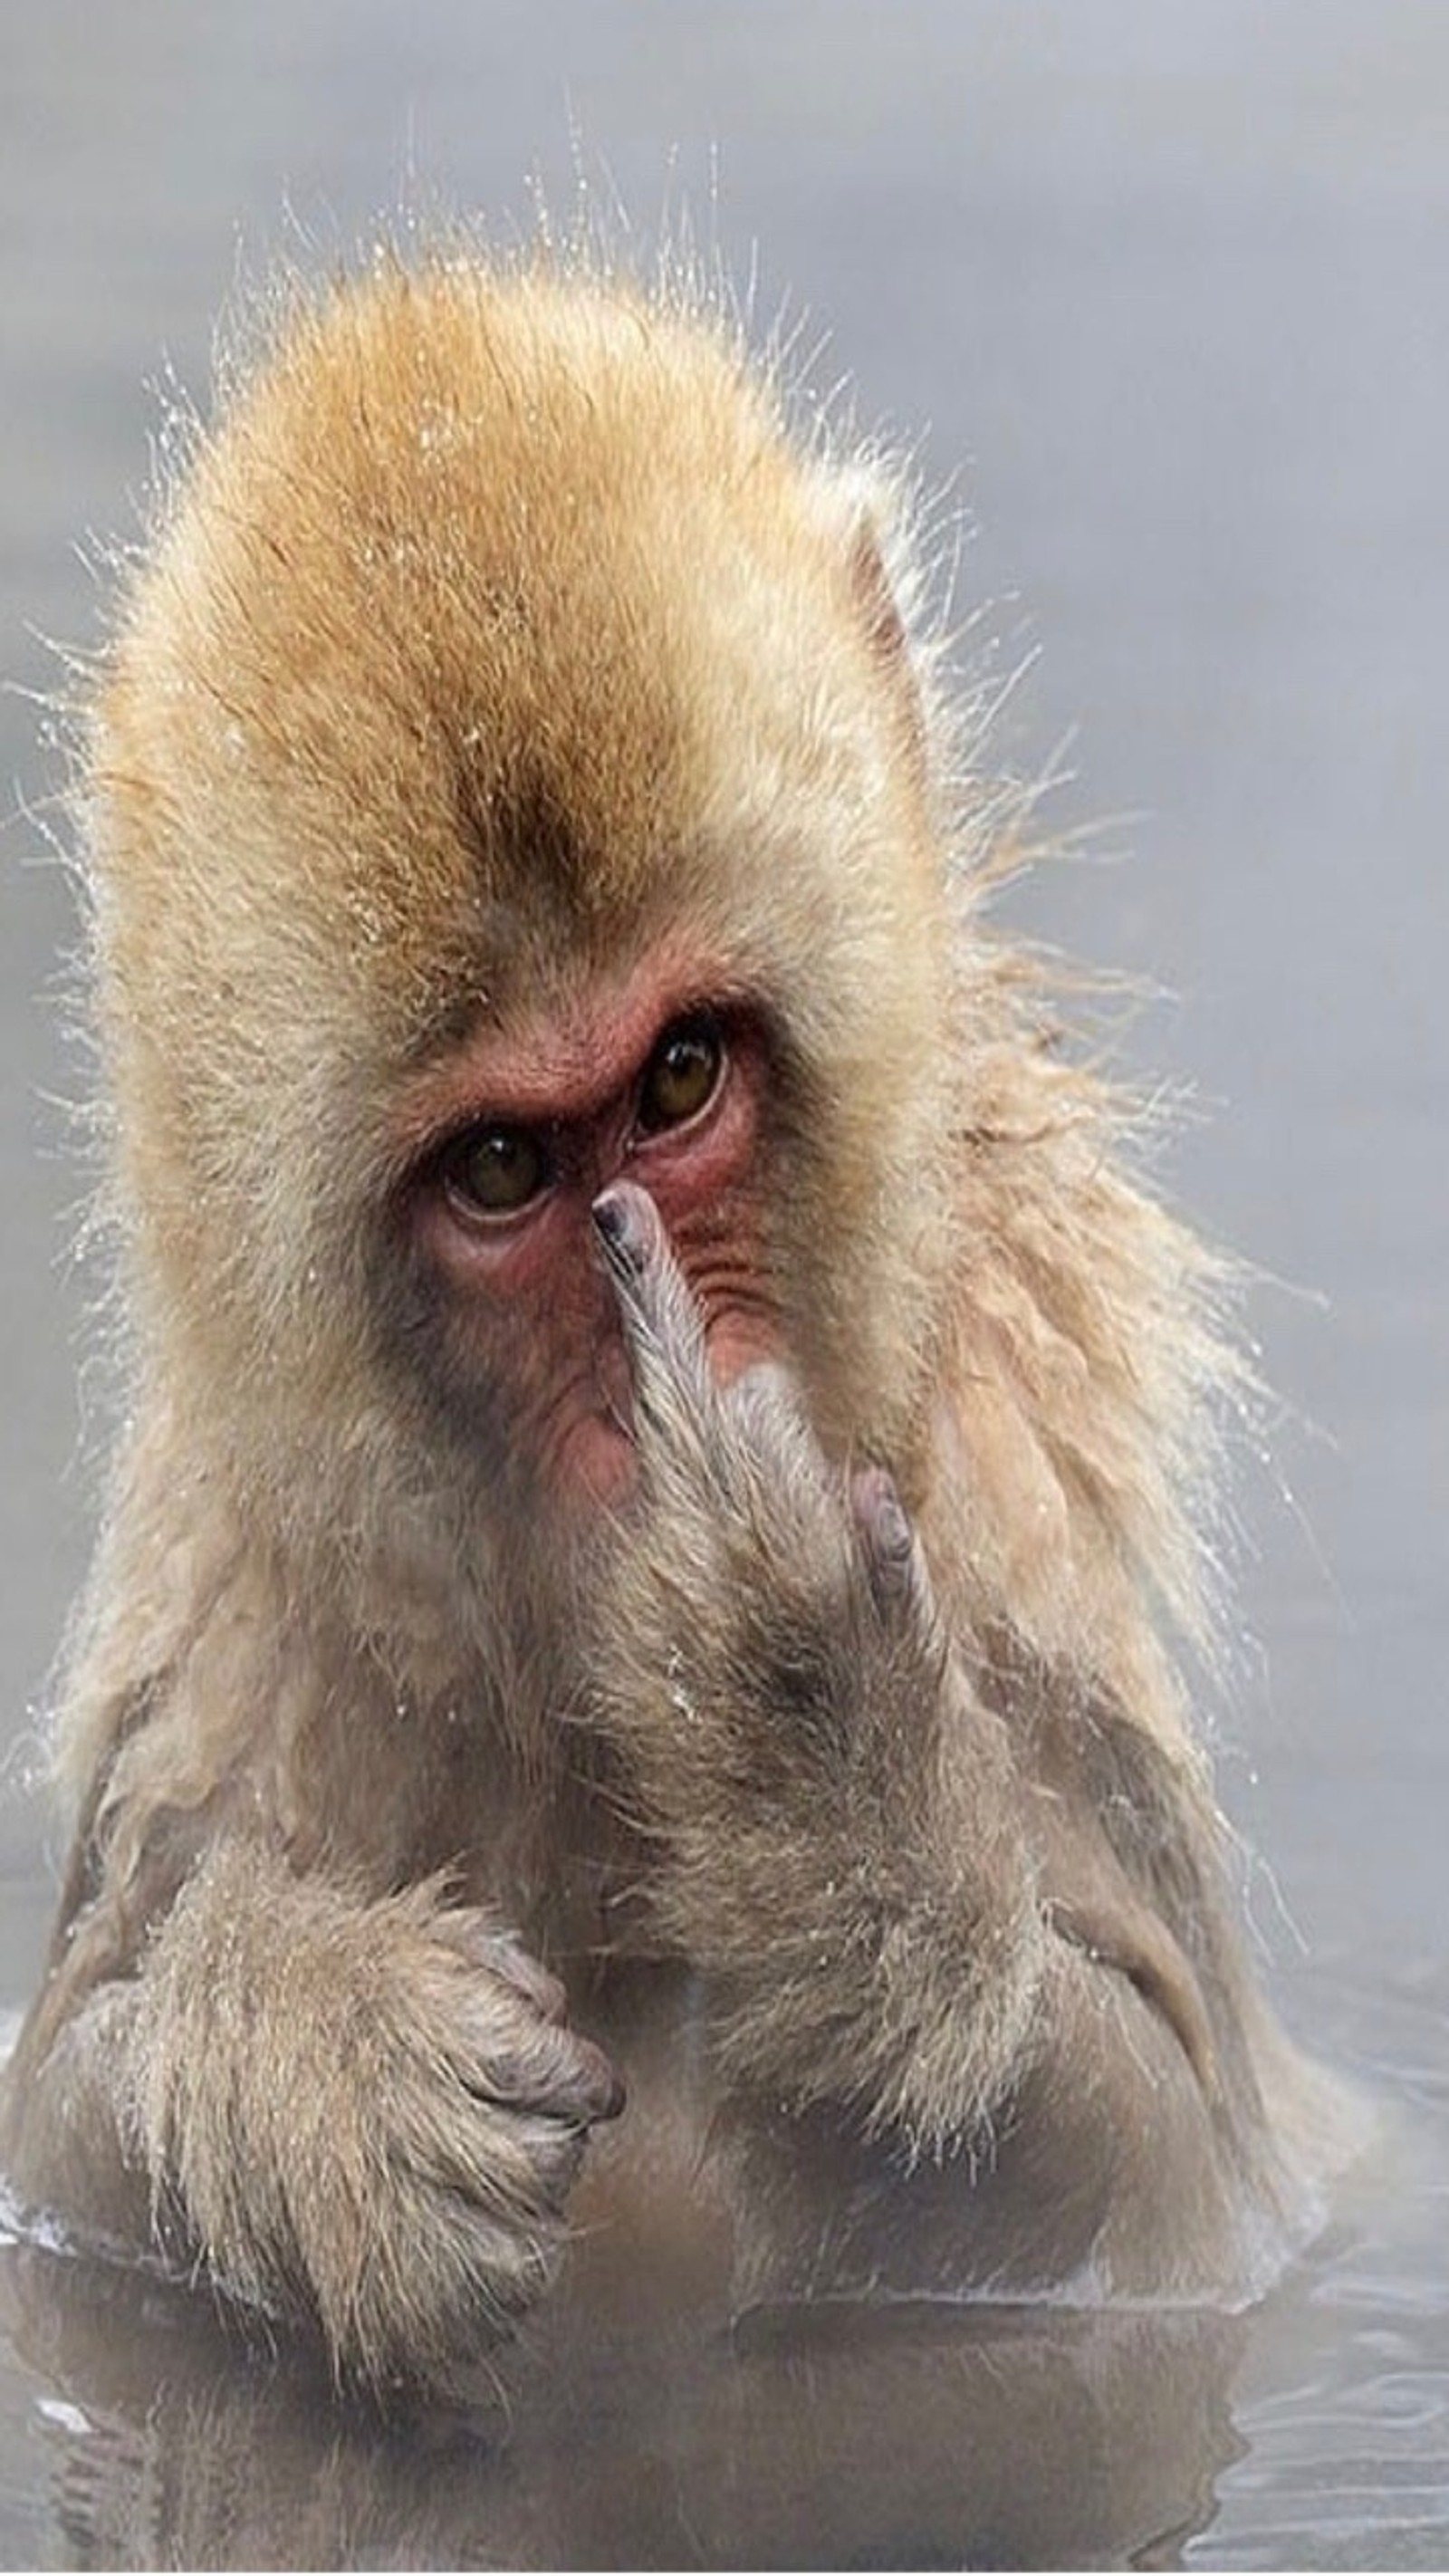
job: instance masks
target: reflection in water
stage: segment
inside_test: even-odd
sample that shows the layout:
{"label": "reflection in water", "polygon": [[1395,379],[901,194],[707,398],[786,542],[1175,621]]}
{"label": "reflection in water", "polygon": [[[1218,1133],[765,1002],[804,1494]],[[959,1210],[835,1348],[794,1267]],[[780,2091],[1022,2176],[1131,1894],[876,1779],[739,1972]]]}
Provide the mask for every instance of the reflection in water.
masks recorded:
{"label": "reflection in water", "polygon": [[1396,2551],[1377,2522],[1375,2563],[1401,2563],[1445,2528],[1445,2356],[1424,2314],[1417,2275],[1442,2258],[1442,2139],[1404,2122],[1348,2193],[1336,2228],[1255,2313],[830,2301],[756,2308],[731,2322],[730,2277],[743,2231],[758,2264],[759,2210],[728,2210],[727,2191],[753,2160],[707,2153],[685,2190],[677,2139],[651,2164],[598,2158],[584,2225],[556,2297],[454,2402],[378,2411],[335,2394],[318,2359],[290,2343],[245,2339],[200,2291],[14,2235],[0,2242],[0,2454],[29,2461],[29,2521],[0,2495],[0,2564],[43,2562],[60,2532],[76,2563],[127,2566],[691,2566],[1178,2565],[1202,2543],[1209,2564],[1251,2564],[1348,2563],[1363,2525],[1362,2497],[1392,2469],[1403,2522]]}
{"label": "reflection in water", "polygon": [[[1167,2564],[1174,2543],[1207,2519],[1215,2472],[1234,2450],[1226,2396],[1242,2328],[1215,2316],[923,2309],[798,2313],[731,2334],[688,2307],[642,2331],[582,2274],[474,2408],[389,2425],[338,2404],[305,2360],[239,2347],[198,2298],[130,2273],[18,2245],[0,2255],[0,2315],[20,2363],[41,2379],[53,2516],[80,2564],[518,2566],[1086,2564],[1132,2558]],[[26,2403],[14,2359],[0,2379],[5,2414]]]}

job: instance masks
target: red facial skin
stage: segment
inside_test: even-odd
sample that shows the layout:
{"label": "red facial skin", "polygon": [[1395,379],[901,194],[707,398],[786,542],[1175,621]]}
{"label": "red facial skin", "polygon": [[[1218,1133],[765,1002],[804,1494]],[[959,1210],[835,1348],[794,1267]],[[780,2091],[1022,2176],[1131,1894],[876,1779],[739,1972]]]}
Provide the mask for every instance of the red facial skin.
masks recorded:
{"label": "red facial skin", "polygon": [[[415,1176],[410,1219],[423,1264],[444,1295],[450,1356],[506,1395],[529,1456],[561,1495],[608,1506],[625,1500],[635,1477],[628,1374],[615,1297],[601,1266],[591,1211],[602,1190],[623,1177],[649,1192],[703,1315],[711,1361],[723,1385],[754,1362],[780,1354],[779,1324],[763,1250],[764,1132],[771,1064],[758,1015],[731,999],[715,999],[709,979],[657,960],[640,968],[625,987],[588,994],[561,1013],[506,1032],[485,1027],[411,1089],[398,1135]],[[708,1100],[676,1125],[642,1126],[641,1090],[661,1039],[675,1023],[707,1013],[722,1040],[723,1062]],[[520,1130],[541,1141],[549,1170],[545,1186],[510,1215],[484,1214],[457,1185],[455,1149],[470,1130]]]}

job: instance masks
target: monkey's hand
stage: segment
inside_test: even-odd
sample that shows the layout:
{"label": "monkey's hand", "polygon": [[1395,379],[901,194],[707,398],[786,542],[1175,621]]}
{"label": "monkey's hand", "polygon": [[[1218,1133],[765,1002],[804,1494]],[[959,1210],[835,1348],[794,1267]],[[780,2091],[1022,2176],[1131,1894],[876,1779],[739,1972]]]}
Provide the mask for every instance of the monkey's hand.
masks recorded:
{"label": "monkey's hand", "polygon": [[562,1988],[479,1913],[449,1905],[432,1885],[370,1902],[244,1843],[221,1841],[193,1871],[131,1980],[98,1987],[65,2024],[26,2085],[33,2164],[52,2178],[68,2154],[66,2115],[79,2099],[89,2133],[108,2107],[123,2161],[149,2181],[153,2224],[168,2252],[203,2271],[231,2301],[319,2328],[341,2375],[378,2384],[398,2376],[440,2383],[546,2286],[562,2240],[565,2202],[591,2125],[620,2109],[622,2089],[600,2050],[564,2026]]}
{"label": "monkey's hand", "polygon": [[938,1621],[923,1555],[885,1469],[835,1472],[824,1459],[786,1372],[760,1367],[723,1391],[712,1377],[699,1318],[647,1194],[620,1184],[595,1211],[631,1354],[641,1489],[603,1639],[597,1713],[622,1754],[657,1855],[652,1897],[661,1929],[711,1977],[721,2008],[720,2042],[727,2067],[798,2109],[822,2099],[855,2102],[871,2127],[899,2129],[922,2146],[966,2133],[999,2105],[1031,2044],[1046,1966],[1047,1934],[1011,1747],[1001,1720],[980,1704]]}

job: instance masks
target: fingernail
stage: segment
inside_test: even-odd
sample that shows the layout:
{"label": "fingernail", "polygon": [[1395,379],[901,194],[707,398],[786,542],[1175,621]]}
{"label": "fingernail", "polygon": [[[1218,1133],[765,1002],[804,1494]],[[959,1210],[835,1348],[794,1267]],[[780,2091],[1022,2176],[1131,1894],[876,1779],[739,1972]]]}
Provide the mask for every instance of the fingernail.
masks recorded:
{"label": "fingernail", "polygon": [[612,1262],[636,1273],[643,1267],[644,1250],[638,1218],[623,1194],[608,1190],[594,1201],[590,1213],[600,1240]]}
{"label": "fingernail", "polygon": [[889,1470],[873,1466],[859,1471],[853,1479],[852,1498],[858,1521],[873,1551],[884,1558],[898,1560],[909,1558],[912,1550],[912,1531]]}
{"label": "fingernail", "polygon": [[593,1202],[591,1213],[596,1229],[605,1242],[612,1247],[622,1247],[627,1237],[628,1227],[627,1213],[621,1203],[606,1193]]}
{"label": "fingernail", "polygon": [[584,2087],[587,2118],[591,2121],[609,2121],[619,2116],[625,2106],[627,2095],[624,2081],[602,2049],[589,2041],[580,2039],[574,2043],[584,2066]]}

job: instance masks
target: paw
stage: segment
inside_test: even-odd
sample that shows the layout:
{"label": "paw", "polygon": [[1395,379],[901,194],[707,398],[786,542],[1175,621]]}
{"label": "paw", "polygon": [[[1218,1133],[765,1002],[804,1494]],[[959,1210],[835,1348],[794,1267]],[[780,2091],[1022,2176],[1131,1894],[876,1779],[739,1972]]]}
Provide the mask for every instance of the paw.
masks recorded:
{"label": "paw", "polygon": [[476,2100],[577,2133],[619,2114],[625,2099],[622,2081],[601,2048],[566,2025],[567,1999],[563,1985],[510,1934],[499,1932],[471,1909],[436,1916],[432,1929],[438,1949],[462,1962],[466,1979],[449,1978],[445,2009],[452,2018],[454,2047],[467,2091]]}
{"label": "paw", "polygon": [[307,2168],[292,2170],[300,2255],[326,2339],[341,2372],[375,2382],[398,2377],[438,2382],[536,2300],[553,2275],[566,2235],[566,2205],[592,2126],[622,2109],[624,2087],[602,2050],[567,2025],[562,1986],[512,1939],[469,1910],[436,1911],[419,1924],[415,1899],[394,1904],[361,2018],[354,2003],[335,2063],[332,2135],[315,2137]]}

